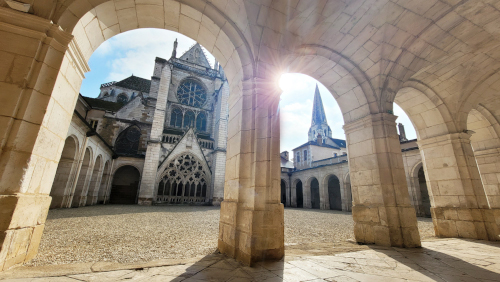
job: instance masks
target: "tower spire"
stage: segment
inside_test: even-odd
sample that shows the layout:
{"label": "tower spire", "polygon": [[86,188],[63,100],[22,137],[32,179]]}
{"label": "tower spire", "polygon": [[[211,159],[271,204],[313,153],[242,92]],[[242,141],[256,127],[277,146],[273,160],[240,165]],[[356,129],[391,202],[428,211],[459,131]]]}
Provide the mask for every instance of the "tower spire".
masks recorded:
{"label": "tower spire", "polygon": [[328,136],[330,139],[332,133],[330,127],[328,126],[326,116],[323,105],[319,90],[317,83],[314,96],[312,118],[311,125],[308,136],[309,141],[316,141],[322,144],[326,141]]}
{"label": "tower spire", "polygon": [[325,113],[321,97],[319,91],[318,85],[316,83],[315,95],[314,93],[313,109],[311,126],[325,124],[327,124],[326,116]]}

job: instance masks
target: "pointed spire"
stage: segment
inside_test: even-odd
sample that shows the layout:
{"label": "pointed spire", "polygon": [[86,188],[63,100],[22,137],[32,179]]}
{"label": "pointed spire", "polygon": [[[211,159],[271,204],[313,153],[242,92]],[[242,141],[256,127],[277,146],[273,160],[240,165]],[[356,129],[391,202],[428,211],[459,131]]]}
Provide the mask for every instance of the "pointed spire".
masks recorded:
{"label": "pointed spire", "polygon": [[176,58],[176,53],[178,44],[177,39],[177,37],[175,41],[174,41],[172,54],[171,58]]}
{"label": "pointed spire", "polygon": [[326,124],[327,124],[326,116],[325,113],[322,101],[317,83],[316,85],[313,106],[312,121],[311,126],[315,125]]}

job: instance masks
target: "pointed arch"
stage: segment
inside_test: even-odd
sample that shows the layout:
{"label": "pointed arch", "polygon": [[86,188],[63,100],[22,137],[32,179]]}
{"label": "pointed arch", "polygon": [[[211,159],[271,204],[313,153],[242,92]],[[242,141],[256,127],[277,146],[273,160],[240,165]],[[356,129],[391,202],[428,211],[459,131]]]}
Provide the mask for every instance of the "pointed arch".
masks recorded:
{"label": "pointed arch", "polygon": [[120,133],[117,138],[115,142],[114,149],[117,154],[126,155],[136,155],[138,152],[140,139],[142,134],[140,128],[135,125],[131,125]]}

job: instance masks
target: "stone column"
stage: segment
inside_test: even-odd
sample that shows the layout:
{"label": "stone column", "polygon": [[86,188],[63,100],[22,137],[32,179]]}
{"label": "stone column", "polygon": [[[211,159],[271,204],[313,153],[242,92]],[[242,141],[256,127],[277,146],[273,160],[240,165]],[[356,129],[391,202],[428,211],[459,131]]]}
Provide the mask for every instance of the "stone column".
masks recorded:
{"label": "stone column", "polygon": [[0,60],[1,64],[0,75],[0,208],[0,271],[31,260],[37,253],[51,199],[49,194],[64,144],[76,100],[71,92],[65,97],[51,95],[68,45],[72,37],[47,20],[32,15],[19,12],[0,6]]}
{"label": "stone column", "polygon": [[441,237],[456,237],[489,240],[499,240],[499,230],[498,225],[495,221],[495,217],[500,218],[499,210],[489,209],[488,202],[481,181],[478,169],[470,142],[470,135],[466,133],[453,133],[430,138],[418,141],[424,167],[431,203],[431,210],[436,236]]}
{"label": "stone column", "polygon": [[347,140],[351,187],[353,196],[352,212],[355,225],[354,232],[357,242],[362,243],[401,247],[420,247],[420,237],[418,231],[415,209],[411,206],[407,187],[401,150],[395,122],[396,116],[386,113],[379,113],[370,115],[356,121],[344,125]]}
{"label": "stone column", "polygon": [[474,151],[475,156],[479,171],[484,189],[488,202],[490,208],[495,209],[500,209],[500,148],[494,148],[490,149],[478,151]]}
{"label": "stone column", "polygon": [[256,78],[247,80],[242,83],[243,89],[239,91],[238,86],[233,86],[229,100],[229,114],[227,154],[224,196],[224,200],[221,204],[218,247],[219,251],[248,265],[260,260],[277,260],[282,258],[284,254],[284,209],[280,201],[280,160],[279,141],[280,137],[278,107],[280,92],[273,81],[267,83]]}
{"label": "stone column", "polygon": [[212,163],[213,167],[212,174],[212,203],[215,205],[219,205],[223,201],[224,193],[224,188],[226,161],[227,134],[228,116],[228,110],[229,86],[226,80],[223,84],[219,92],[216,109],[214,115],[214,151],[212,155]]}
{"label": "stone column", "polygon": [[152,79],[151,88],[149,98],[156,98],[156,102],[152,125],[151,131],[148,143],[140,187],[138,203],[140,205],[150,205],[153,203],[155,194],[155,186],[157,173],[159,162],[162,136],[164,127],[169,87],[171,83],[171,67],[168,63],[161,68],[161,73],[155,73]]}

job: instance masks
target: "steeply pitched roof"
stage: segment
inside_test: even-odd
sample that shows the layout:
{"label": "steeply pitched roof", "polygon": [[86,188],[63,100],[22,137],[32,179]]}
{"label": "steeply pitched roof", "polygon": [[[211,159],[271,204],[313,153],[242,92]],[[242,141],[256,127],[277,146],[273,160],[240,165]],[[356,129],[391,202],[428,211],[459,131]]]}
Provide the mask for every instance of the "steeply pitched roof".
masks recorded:
{"label": "steeply pitched roof", "polygon": [[338,146],[342,148],[346,148],[346,140],[339,139],[328,137],[328,138]]}
{"label": "steeply pitched roof", "polygon": [[211,68],[211,67],[202,49],[200,44],[196,43],[196,44],[183,54],[179,59],[187,61],[207,68]]}
{"label": "steeply pitched roof", "polygon": [[311,126],[315,125],[326,124],[327,124],[326,116],[319,91],[318,85],[316,83],[316,86],[313,105],[313,109]]}
{"label": "steeply pitched roof", "polygon": [[121,87],[136,90],[145,93],[149,93],[151,84],[151,82],[152,81],[132,75],[131,76],[127,78],[116,83],[115,85]]}
{"label": "steeply pitched roof", "polygon": [[294,150],[295,150],[308,145],[312,145],[324,147],[329,148],[336,149],[340,149],[340,147],[339,146],[335,146],[327,144],[325,144],[319,145],[318,142],[314,141],[309,141],[293,149]]}
{"label": "steeply pitched roof", "polygon": [[122,105],[124,104],[114,102],[106,101],[99,99],[95,98],[91,98],[82,96],[87,103],[94,109],[105,110],[116,112],[125,105]]}

